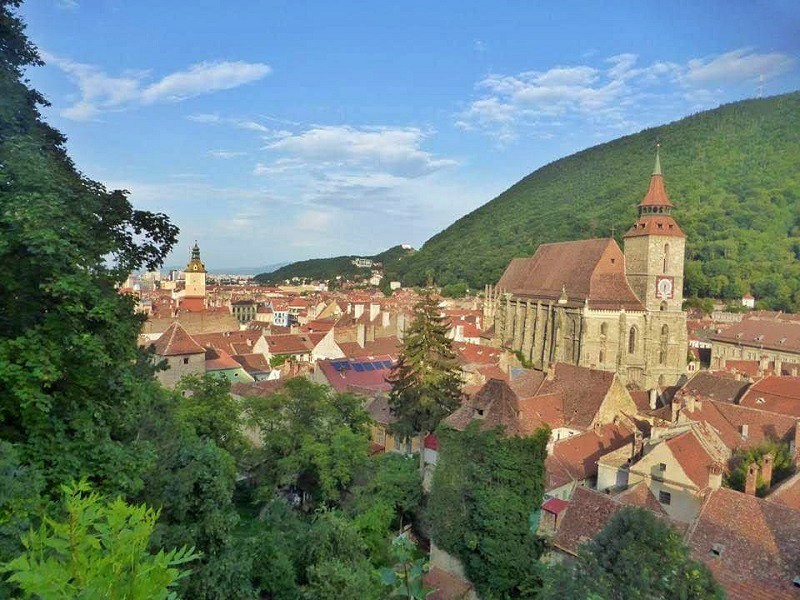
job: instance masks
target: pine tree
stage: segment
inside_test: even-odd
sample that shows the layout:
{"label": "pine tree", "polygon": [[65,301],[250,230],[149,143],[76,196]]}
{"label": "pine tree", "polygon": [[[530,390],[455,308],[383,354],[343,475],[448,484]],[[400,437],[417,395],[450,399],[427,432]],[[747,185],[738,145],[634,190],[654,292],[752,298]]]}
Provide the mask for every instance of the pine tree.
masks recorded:
{"label": "pine tree", "polygon": [[415,317],[405,334],[403,345],[399,360],[387,380],[392,386],[389,401],[392,412],[398,419],[393,428],[395,433],[405,436],[418,435],[420,440],[420,466],[424,464],[422,456],[424,436],[435,429],[439,422],[459,406],[461,398],[461,371],[455,359],[456,355],[447,336],[448,328],[430,291],[426,290],[414,308]]}

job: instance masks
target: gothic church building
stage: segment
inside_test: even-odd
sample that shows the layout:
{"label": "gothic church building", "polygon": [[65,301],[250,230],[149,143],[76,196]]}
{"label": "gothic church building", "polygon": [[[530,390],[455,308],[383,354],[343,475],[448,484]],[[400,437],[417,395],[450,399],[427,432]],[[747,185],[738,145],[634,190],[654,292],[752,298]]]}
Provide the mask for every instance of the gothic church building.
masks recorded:
{"label": "gothic church building", "polygon": [[666,194],[658,153],[648,192],[638,206],[638,220],[624,235],[624,253],[613,238],[542,244],[531,258],[514,258],[496,286],[487,286],[484,305],[485,323],[494,325],[493,343],[519,352],[538,369],[545,369],[550,363],[559,362],[616,372],[623,383],[644,389],[675,385],[685,375],[688,351],[686,317],[682,309],[685,236],[671,214],[673,206]]}

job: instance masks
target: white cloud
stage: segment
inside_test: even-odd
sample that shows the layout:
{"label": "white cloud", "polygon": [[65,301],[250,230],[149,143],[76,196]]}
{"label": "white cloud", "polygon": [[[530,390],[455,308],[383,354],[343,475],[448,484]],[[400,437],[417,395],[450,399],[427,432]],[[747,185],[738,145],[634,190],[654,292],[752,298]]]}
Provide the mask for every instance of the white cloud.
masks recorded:
{"label": "white cloud", "polygon": [[75,10],[79,8],[79,3],[75,0],[56,0],[55,4],[58,8],[66,10]]}
{"label": "white cloud", "polygon": [[455,160],[436,158],[430,153],[421,149],[421,144],[430,134],[414,127],[400,128],[379,127],[369,128],[358,128],[347,126],[318,126],[293,135],[286,135],[266,146],[268,150],[276,151],[317,161],[343,161],[349,163],[371,163],[393,174],[408,177],[415,177],[457,164]]}
{"label": "white cloud", "polygon": [[[184,70],[167,75],[157,82],[148,84],[149,71],[130,71],[118,76],[110,76],[98,67],[42,52],[44,60],[60,68],[78,87],[81,96],[75,103],[61,111],[62,116],[75,120],[93,120],[104,112],[124,110],[138,105],[180,101],[192,97],[232,88],[261,79],[270,73],[270,67],[262,63],[248,63],[241,61],[223,61],[199,63]],[[189,119],[206,123],[215,122],[216,116],[208,114],[191,115]]]}
{"label": "white cloud", "polygon": [[255,63],[220,61],[222,62],[205,62],[193,65],[187,71],[181,71],[168,75],[158,82],[149,86],[143,90],[141,99],[146,104],[162,101],[177,101],[199,95],[232,88],[261,79],[270,73],[271,69],[268,65],[261,63]]}
{"label": "white cloud", "polygon": [[222,120],[219,115],[210,113],[198,113],[187,116],[186,118],[191,121],[199,123],[218,123]]}
{"label": "white cloud", "polygon": [[[686,110],[697,110],[699,98],[719,97],[719,90],[701,90],[706,85],[740,84],[762,76],[769,78],[782,74],[796,65],[794,59],[781,53],[758,54],[746,48],[723,54],[689,61],[683,65],[659,60],[648,65],[638,65],[638,56],[629,52],[605,58],[600,67],[589,65],[557,66],[544,71],[526,71],[515,75],[491,74],[475,84],[481,94],[457,115],[455,125],[464,130],[481,130],[503,143],[513,140],[523,131],[534,137],[552,137],[557,122],[571,121],[591,129],[590,133],[601,137],[610,132],[633,131],[642,115],[652,115],[652,104],[644,103],[657,96],[661,105],[681,106]],[[690,95],[693,103],[687,107]]]}
{"label": "white cloud", "polygon": [[721,55],[699,59],[690,60],[681,81],[687,84],[697,86],[730,83],[739,83],[756,79],[762,76],[768,79],[787,71],[794,66],[795,60],[790,56],[779,53],[759,54],[747,49],[739,49]]}
{"label": "white cloud", "polygon": [[209,156],[216,158],[223,159],[229,159],[244,156],[248,153],[244,152],[238,151],[213,150],[208,152]]}

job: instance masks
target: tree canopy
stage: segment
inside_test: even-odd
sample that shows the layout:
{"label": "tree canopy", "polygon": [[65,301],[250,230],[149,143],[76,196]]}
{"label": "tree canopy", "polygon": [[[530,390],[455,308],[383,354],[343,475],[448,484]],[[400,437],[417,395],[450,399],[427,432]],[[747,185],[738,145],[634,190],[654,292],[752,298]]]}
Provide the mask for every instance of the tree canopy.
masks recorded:
{"label": "tree canopy", "polygon": [[710,572],[703,564],[691,559],[688,547],[684,544],[680,533],[646,509],[635,507],[625,507],[617,513],[595,539],[580,546],[577,561],[572,565],[562,565],[548,569],[541,598],[545,600],[567,597],[588,598],[599,600],[664,600],[678,598],[684,600],[722,600],[724,594]]}

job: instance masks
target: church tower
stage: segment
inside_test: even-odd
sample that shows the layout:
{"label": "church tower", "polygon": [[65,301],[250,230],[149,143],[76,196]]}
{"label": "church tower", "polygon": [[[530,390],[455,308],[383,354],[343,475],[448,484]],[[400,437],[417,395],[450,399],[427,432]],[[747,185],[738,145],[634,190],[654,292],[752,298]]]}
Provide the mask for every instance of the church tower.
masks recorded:
{"label": "church tower", "polygon": [[645,312],[641,331],[642,351],[639,360],[644,359],[644,369],[638,383],[645,389],[659,388],[680,383],[686,374],[688,342],[685,314],[682,309],[684,277],[685,235],[671,215],[673,206],[666,193],[657,146],[655,164],[647,193],[638,206],[638,219],[624,237],[625,272],[630,286],[644,306]]}
{"label": "church tower", "polygon": [[624,236],[624,248],[627,280],[647,311],[681,311],[683,298],[683,280],[685,245],[685,235],[671,215],[673,206],[666,193],[657,147],[654,168],[647,193],[638,206],[638,220]]}
{"label": "church tower", "polygon": [[185,287],[183,300],[181,303],[181,308],[185,308],[191,311],[202,311],[205,307],[206,268],[200,258],[200,251],[196,240],[192,250],[191,259],[187,265],[185,272]]}

